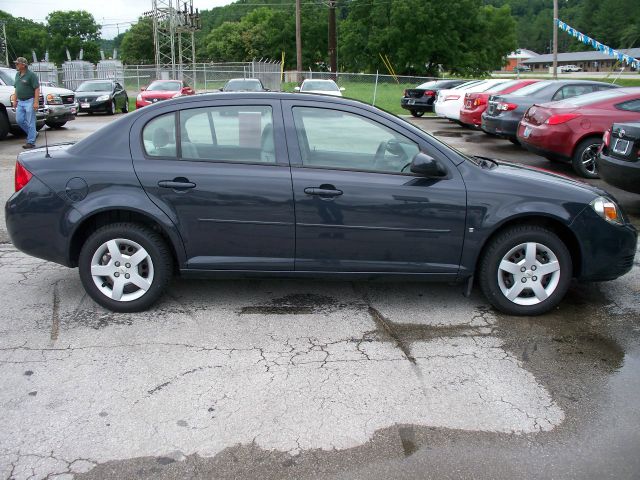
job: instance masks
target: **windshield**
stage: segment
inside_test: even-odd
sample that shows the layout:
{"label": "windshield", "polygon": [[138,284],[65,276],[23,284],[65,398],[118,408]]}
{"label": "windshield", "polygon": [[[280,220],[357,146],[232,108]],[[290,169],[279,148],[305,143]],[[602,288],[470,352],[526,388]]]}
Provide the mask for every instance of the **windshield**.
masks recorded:
{"label": "windshield", "polygon": [[12,86],[14,85],[15,76],[17,72],[16,70],[12,69],[1,69],[0,72],[0,78],[5,85]]}
{"label": "windshield", "polygon": [[305,81],[302,86],[301,90],[306,91],[312,90],[321,91],[334,91],[339,90],[338,86],[332,81]]}
{"label": "windshield", "polygon": [[499,93],[519,83],[519,81],[518,80],[514,80],[512,81],[508,81],[504,83],[498,85],[491,88],[491,91],[495,93]]}
{"label": "windshield", "polygon": [[511,95],[518,96],[525,96],[539,91],[554,83],[554,81],[542,81],[529,85],[518,90],[512,93]]}
{"label": "windshield", "polygon": [[471,86],[478,84],[485,81],[479,80],[471,80],[473,81],[469,81],[457,86],[450,88],[453,89],[464,89]]}
{"label": "windshield", "polygon": [[111,82],[87,82],[82,84],[78,87],[76,91],[81,92],[93,92],[110,91],[112,90],[112,86]]}
{"label": "windshield", "polygon": [[232,80],[228,81],[224,88],[225,91],[232,90],[262,91],[262,86],[259,80],[245,79],[240,80]]}
{"label": "windshield", "polygon": [[153,81],[147,88],[147,90],[158,91],[177,91],[181,90],[181,82],[173,81]]}

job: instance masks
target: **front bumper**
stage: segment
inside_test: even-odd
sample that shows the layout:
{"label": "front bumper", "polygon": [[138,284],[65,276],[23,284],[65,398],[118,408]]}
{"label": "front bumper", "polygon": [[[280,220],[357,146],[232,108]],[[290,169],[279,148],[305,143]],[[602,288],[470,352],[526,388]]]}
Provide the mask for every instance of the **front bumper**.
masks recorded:
{"label": "front bumper", "polygon": [[46,122],[56,122],[69,121],[74,120],[76,115],[78,111],[78,106],[77,102],[72,104],[58,105],[51,105],[47,104],[47,108],[48,112],[46,118]]}
{"label": "front bumper", "polygon": [[79,106],[78,111],[79,113],[88,112],[107,112],[110,107],[112,100],[108,99],[110,100],[98,101],[93,100],[88,102],[79,102]]}
{"label": "front bumper", "polygon": [[633,266],[636,252],[638,233],[635,227],[628,222],[623,225],[614,225],[600,218],[591,207],[586,207],[576,218],[571,226],[580,242],[581,263],[577,279],[584,281],[606,281],[615,279],[629,272]]}
{"label": "front bumper", "polygon": [[619,159],[600,153],[596,160],[598,172],[601,178],[606,182],[625,191],[640,194],[640,160],[633,162]]}

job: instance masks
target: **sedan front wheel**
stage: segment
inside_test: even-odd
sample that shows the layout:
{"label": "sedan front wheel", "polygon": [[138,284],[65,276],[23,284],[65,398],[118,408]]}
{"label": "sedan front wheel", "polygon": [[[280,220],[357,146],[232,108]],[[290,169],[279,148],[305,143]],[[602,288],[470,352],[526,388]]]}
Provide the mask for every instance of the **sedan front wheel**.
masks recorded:
{"label": "sedan front wheel", "polygon": [[548,229],[541,227],[526,225],[511,228],[503,232],[490,242],[480,263],[479,280],[483,292],[491,304],[504,313],[515,315],[539,315],[552,309],[561,301],[568,289],[572,275],[572,260],[567,247],[555,233]]}
{"label": "sedan front wheel", "polygon": [[171,256],[162,237],[155,232],[141,225],[129,223],[116,223],[99,228],[88,238],[82,247],[78,262],[80,277],[86,291],[97,303],[110,310],[118,312],[135,312],[147,309],[160,297],[167,286],[172,272]]}

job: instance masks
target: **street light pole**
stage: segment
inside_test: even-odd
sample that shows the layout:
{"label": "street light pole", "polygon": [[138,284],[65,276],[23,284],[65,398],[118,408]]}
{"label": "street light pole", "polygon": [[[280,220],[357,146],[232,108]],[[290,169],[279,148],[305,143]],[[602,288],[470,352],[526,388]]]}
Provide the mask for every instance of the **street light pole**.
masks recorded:
{"label": "street light pole", "polygon": [[329,60],[330,71],[332,72],[332,76],[335,81],[337,70],[337,63],[336,46],[337,42],[336,35],[336,0],[329,0],[328,25],[328,38]]}
{"label": "street light pole", "polygon": [[297,75],[297,81],[300,82],[301,80],[302,64],[302,57],[301,34],[301,11],[300,0],[296,0],[295,5],[295,13],[296,33],[295,31],[296,39],[296,43]]}
{"label": "street light pole", "polygon": [[557,59],[558,37],[558,30],[557,26],[558,18],[558,0],[553,0],[553,18],[554,16],[553,23],[553,78],[557,80]]}

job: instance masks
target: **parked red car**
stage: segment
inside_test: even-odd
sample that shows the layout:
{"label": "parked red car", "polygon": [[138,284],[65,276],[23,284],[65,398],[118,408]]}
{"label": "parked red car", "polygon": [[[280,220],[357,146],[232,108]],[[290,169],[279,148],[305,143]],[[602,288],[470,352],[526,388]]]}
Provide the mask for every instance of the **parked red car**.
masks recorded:
{"label": "parked red car", "polygon": [[482,122],[481,115],[486,110],[489,97],[495,94],[507,94],[526,86],[539,81],[540,80],[516,80],[497,85],[494,89],[484,92],[466,93],[465,100],[462,108],[460,111],[460,123],[472,127],[479,128]]}
{"label": "parked red car", "polygon": [[194,95],[195,91],[181,80],[156,80],[149,85],[146,89],[142,87],[142,91],[137,95],[136,102],[136,108],[140,108],[160,101],[184,95]]}
{"label": "parked red car", "polygon": [[599,178],[595,160],[602,141],[602,136],[611,124],[638,119],[640,107],[640,87],[628,87],[600,91],[554,102],[531,106],[526,112],[518,127],[517,137],[522,146],[551,160],[570,161],[576,173],[587,178]]}

